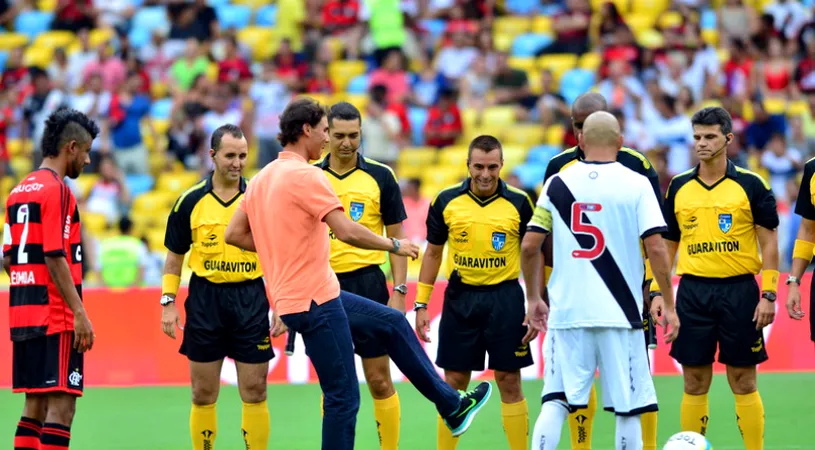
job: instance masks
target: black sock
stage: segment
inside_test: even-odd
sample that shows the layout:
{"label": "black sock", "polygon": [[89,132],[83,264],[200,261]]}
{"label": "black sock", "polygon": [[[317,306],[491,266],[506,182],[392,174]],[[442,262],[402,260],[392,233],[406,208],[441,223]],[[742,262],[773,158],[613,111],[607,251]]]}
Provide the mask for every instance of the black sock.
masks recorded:
{"label": "black sock", "polygon": [[40,437],[42,430],[42,423],[34,419],[22,416],[18,424],[15,435],[14,442],[14,450],[40,450]]}

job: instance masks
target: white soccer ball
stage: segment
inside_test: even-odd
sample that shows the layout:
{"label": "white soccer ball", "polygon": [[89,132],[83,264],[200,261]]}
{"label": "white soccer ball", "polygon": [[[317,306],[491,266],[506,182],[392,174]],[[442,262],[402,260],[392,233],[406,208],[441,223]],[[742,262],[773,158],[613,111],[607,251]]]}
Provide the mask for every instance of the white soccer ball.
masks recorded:
{"label": "white soccer ball", "polygon": [[663,450],[712,450],[713,448],[704,436],[698,433],[685,431],[686,432],[681,432],[674,435],[669,439],[663,448]]}

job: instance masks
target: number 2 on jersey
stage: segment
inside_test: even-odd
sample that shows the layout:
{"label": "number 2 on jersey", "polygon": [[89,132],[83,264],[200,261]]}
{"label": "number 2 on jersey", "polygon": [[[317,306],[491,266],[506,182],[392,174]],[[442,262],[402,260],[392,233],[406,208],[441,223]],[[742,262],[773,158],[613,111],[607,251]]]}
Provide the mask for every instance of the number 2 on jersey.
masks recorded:
{"label": "number 2 on jersey", "polygon": [[28,264],[28,255],[25,250],[29,228],[29,208],[28,204],[23,204],[17,209],[16,222],[19,224],[23,224],[23,230],[21,234],[17,252],[17,264]]}
{"label": "number 2 on jersey", "polygon": [[570,227],[573,233],[578,234],[588,235],[594,238],[594,244],[591,248],[572,251],[572,257],[580,259],[594,259],[600,256],[605,250],[605,239],[601,230],[592,224],[584,222],[584,214],[602,211],[602,205],[595,203],[574,202],[572,206],[571,222]]}

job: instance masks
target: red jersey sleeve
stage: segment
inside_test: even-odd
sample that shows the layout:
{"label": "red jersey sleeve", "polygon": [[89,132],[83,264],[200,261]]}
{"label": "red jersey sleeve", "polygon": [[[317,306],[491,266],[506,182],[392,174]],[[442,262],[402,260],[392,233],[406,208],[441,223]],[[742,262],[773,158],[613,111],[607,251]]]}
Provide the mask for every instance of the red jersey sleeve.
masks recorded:
{"label": "red jersey sleeve", "polygon": [[45,256],[65,256],[65,241],[67,238],[66,233],[70,233],[70,222],[65,222],[72,220],[68,213],[69,205],[69,193],[66,186],[61,183],[49,184],[47,189],[42,190],[42,195],[40,201],[41,206],[43,243],[43,252]]}

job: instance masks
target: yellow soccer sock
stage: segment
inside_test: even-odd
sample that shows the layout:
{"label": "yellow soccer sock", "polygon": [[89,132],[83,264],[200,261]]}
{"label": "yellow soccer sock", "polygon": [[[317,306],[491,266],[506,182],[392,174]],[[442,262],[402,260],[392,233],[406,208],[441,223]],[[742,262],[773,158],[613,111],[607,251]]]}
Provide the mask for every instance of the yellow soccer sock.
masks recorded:
{"label": "yellow soccer sock", "polygon": [[709,418],[708,394],[698,395],[692,395],[684,393],[681,405],[680,422],[682,431],[693,431],[705,435],[707,429]]}
{"label": "yellow soccer sock", "polygon": [[757,391],[752,393],[744,395],[735,395],[737,420],[737,423],[742,434],[743,441],[746,450],[763,450],[764,446],[764,434],[765,424],[764,409],[761,397]]}
{"label": "yellow soccer sock", "polygon": [[269,412],[266,400],[258,403],[243,403],[242,414],[242,432],[245,443],[246,450],[267,450],[270,431],[270,425]]}
{"label": "yellow soccer sock", "polygon": [[569,425],[571,441],[571,450],[591,450],[591,441],[593,421],[597,408],[597,399],[596,388],[592,384],[589,401],[586,409],[581,409],[569,415]]}
{"label": "yellow soccer sock", "polygon": [[437,450],[455,450],[457,446],[459,438],[454,436],[453,438],[452,433],[443,420],[440,415],[438,418],[437,431]]}
{"label": "yellow soccer sock", "polygon": [[641,416],[642,437],[643,443],[643,450],[657,450],[657,433],[658,413],[655,411],[642,414]]}
{"label": "yellow soccer sock", "polygon": [[190,429],[193,447],[193,450],[210,450],[214,448],[214,444],[217,434],[216,404],[206,405],[194,405],[193,403],[190,416]]}
{"label": "yellow soccer sock", "polygon": [[528,406],[525,399],[518,402],[510,404],[501,402],[501,410],[503,427],[508,441],[510,450],[526,450],[528,447],[529,423],[528,412]]}
{"label": "yellow soccer sock", "polygon": [[399,441],[400,429],[400,402],[398,393],[394,393],[391,397],[384,399],[374,399],[374,416],[377,423],[377,429],[379,436],[381,450],[397,450]]}

